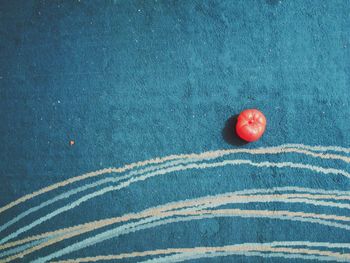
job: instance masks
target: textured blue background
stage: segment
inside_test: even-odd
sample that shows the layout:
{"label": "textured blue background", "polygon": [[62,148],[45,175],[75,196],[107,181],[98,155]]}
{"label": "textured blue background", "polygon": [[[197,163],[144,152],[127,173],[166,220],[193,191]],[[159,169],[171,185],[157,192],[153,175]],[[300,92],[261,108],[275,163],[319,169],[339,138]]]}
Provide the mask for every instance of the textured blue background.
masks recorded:
{"label": "textured blue background", "polygon": [[[3,1],[0,6],[0,206],[45,186],[86,172],[169,154],[198,152],[236,147],[227,143],[222,136],[222,131],[228,118],[246,108],[260,108],[269,120],[266,132],[261,141],[244,146],[249,148],[287,143],[350,146],[350,1],[273,1],[83,1]],[[322,186],[345,190],[350,188],[349,181],[341,177],[314,179],[308,175],[295,179],[288,170],[239,168],[232,179],[232,167],[218,171],[208,169],[204,178],[201,171],[186,172],[188,176],[166,177],[135,185],[127,190],[106,195],[33,230],[32,234],[53,228],[57,223],[68,226],[99,218],[114,216],[170,201],[223,192],[234,189],[291,185]],[[295,232],[267,231],[269,223],[265,220],[235,219],[238,225],[252,224],[250,233],[230,228],[231,218],[166,227],[166,234],[156,237],[153,230],[146,231],[142,239],[136,234],[112,240],[108,245],[120,245],[119,252],[157,248],[165,243],[170,247],[175,244],[186,246],[257,241],[269,241],[286,237],[291,240],[307,230],[307,225],[295,227]],[[85,250],[73,255],[77,256],[108,253],[104,242],[94,251]],[[349,242],[348,236],[340,231],[334,234],[335,241]],[[311,239],[320,240],[324,236],[321,229],[316,227]],[[5,216],[9,218],[23,210],[25,206],[20,206]],[[290,222],[279,224],[293,230],[295,226]],[[196,233],[187,234],[188,229],[197,229]],[[69,140],[75,140],[75,146],[69,146]],[[255,261],[259,258],[236,258]]]}

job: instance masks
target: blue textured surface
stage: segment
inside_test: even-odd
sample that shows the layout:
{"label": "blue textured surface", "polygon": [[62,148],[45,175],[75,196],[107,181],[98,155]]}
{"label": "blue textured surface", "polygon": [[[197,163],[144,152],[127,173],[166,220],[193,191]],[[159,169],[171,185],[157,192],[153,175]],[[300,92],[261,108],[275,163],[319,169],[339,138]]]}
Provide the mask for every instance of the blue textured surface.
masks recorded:
{"label": "blue textured surface", "polygon": [[[221,149],[266,147],[290,143],[350,147],[350,28],[349,1],[151,1],[0,1],[0,203],[1,207],[22,196],[57,182],[88,172],[108,167],[121,167],[125,164],[173,154],[200,152]],[[291,186],[345,190],[350,190],[350,179],[340,175],[330,176],[302,170],[268,167],[260,168],[244,165],[177,172],[136,183],[127,188],[102,195],[35,227],[18,238],[145,209],[169,202],[245,189]],[[349,231],[320,225],[260,218],[215,218],[167,225],[111,239],[62,257],[72,258],[174,247],[219,246],[249,242],[263,242],[301,240],[350,243]],[[241,146],[231,145],[223,137],[223,129],[228,118],[246,108],[258,108],[265,113],[268,123],[265,135],[257,143]],[[239,154],[235,158],[277,162],[298,162],[349,171],[350,165],[341,161],[316,159],[311,157],[290,153],[289,154],[254,156]],[[90,179],[66,189],[59,189],[14,207],[0,215],[1,225],[30,208],[71,189],[98,180]],[[0,233],[0,239],[52,211],[77,199],[71,198],[48,206],[32,214]],[[202,262],[301,262],[293,259],[232,256],[206,259]],[[261,203],[239,206],[257,209],[276,209],[308,211],[308,207],[301,205]],[[74,238],[37,251],[25,258],[29,261],[49,254],[82,239]],[[314,207],[313,212],[350,216],[349,210]],[[78,197],[97,190],[91,188]],[[68,145],[70,140],[76,141],[73,146]]]}

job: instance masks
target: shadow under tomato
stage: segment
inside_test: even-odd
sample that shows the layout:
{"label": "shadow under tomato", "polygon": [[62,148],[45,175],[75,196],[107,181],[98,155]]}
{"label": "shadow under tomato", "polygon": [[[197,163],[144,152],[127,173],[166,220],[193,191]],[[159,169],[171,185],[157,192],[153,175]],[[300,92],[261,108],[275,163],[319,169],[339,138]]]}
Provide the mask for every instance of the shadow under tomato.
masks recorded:
{"label": "shadow under tomato", "polygon": [[242,146],[248,144],[248,142],[242,139],[236,134],[236,130],[235,128],[237,121],[239,115],[237,114],[233,116],[226,120],[224,128],[222,130],[222,136],[224,140],[228,143],[232,145],[238,146]]}

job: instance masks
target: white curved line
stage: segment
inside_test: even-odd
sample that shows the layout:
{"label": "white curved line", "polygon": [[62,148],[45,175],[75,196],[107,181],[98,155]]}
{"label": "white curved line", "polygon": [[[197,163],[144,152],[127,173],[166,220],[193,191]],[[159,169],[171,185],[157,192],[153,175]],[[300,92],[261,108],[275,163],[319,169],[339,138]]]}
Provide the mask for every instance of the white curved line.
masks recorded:
{"label": "white curved line", "polygon": [[348,259],[341,259],[336,257],[326,256],[309,255],[305,254],[297,253],[292,253],[293,250],[287,249],[281,250],[284,252],[274,252],[270,253],[266,252],[266,248],[263,252],[255,251],[244,251],[246,250],[238,251],[219,252],[203,253],[189,253],[177,254],[170,256],[142,261],[139,263],[158,263],[165,262],[163,263],[177,262],[181,262],[196,259],[206,258],[221,257],[231,256],[235,255],[250,256],[256,256],[264,258],[279,258],[292,259],[315,260],[320,261],[343,262],[348,262]]}
{"label": "white curved line", "polygon": [[[188,154],[172,155],[161,158],[156,158],[140,162],[131,163],[120,168],[108,168],[84,174],[53,184],[27,195],[21,197],[0,208],[0,214],[9,209],[17,205],[27,201],[37,196],[79,181],[104,174],[115,173],[121,173],[132,169],[154,164],[162,163],[167,161],[186,158],[195,158],[204,159],[211,156],[214,157],[218,157],[229,154],[236,153],[262,154],[267,153],[276,154],[290,152],[301,153],[316,157],[327,159],[335,159],[342,160],[348,163],[350,163],[349,157],[340,155],[316,153],[308,151],[314,149],[317,151],[321,150],[319,146],[309,146],[298,144],[295,148],[289,147],[293,144],[288,144],[290,145],[252,149],[244,149],[222,150],[205,152],[200,154]],[[301,150],[303,149],[308,149],[308,150]]]}
{"label": "white curved line", "polygon": [[[101,222],[92,222],[89,228],[82,229],[81,231],[72,232],[66,235],[63,235],[58,238],[50,240],[17,255],[13,258],[26,255],[44,247],[66,239],[72,237],[112,224],[119,222],[125,222],[131,220],[146,218],[149,216],[153,216],[153,221],[155,216],[159,215],[163,218],[168,216],[181,215],[188,213],[195,212],[199,210],[221,206],[230,203],[241,203],[245,200],[246,203],[251,202],[256,202],[274,199],[275,197],[276,201],[288,202],[288,199],[284,200],[282,198],[283,195],[257,196],[244,196],[236,195],[236,196],[228,194],[228,195],[211,196],[197,199],[181,201],[176,203],[172,203],[148,209],[139,213],[126,215],[126,216],[108,219]],[[289,217],[306,217],[311,219],[311,222],[316,223],[319,221],[324,224],[332,226],[344,228],[345,229],[350,228],[345,225],[335,224],[330,221],[325,221],[322,219],[330,220],[350,221],[350,218],[342,216],[316,214],[300,212],[295,212],[285,211]],[[296,202],[302,202],[306,200],[301,199]],[[186,208],[181,210],[175,210],[173,209]],[[321,219],[323,220],[315,220],[311,218]],[[303,220],[299,218],[299,222]],[[86,223],[84,227],[88,227]],[[283,196],[288,197],[288,194]],[[258,215],[260,210],[257,211]],[[293,203],[296,200],[292,200]],[[281,217],[284,214],[280,214]],[[262,211],[266,214],[267,212]],[[276,217],[278,210],[275,215]]]}
{"label": "white curved line", "polygon": [[50,213],[43,217],[36,220],[30,224],[23,227],[12,233],[6,237],[0,240],[0,244],[4,244],[6,242],[31,229],[36,226],[41,224],[46,221],[62,213],[70,210],[91,199],[95,197],[100,196],[108,192],[119,190],[129,186],[131,184],[139,181],[143,181],[147,179],[155,176],[162,175],[173,172],[178,171],[182,171],[190,169],[202,169],[209,168],[220,167],[228,165],[249,165],[257,167],[273,167],[282,168],[286,167],[298,169],[304,169],[313,171],[318,173],[329,174],[342,175],[346,177],[350,178],[350,174],[343,170],[331,168],[325,168],[323,167],[300,163],[286,162],[254,162],[250,160],[244,159],[238,159],[236,160],[225,160],[221,162],[207,163],[195,164],[195,163],[187,165],[180,165],[157,171],[134,178],[129,179],[125,182],[123,182],[117,186],[110,186],[102,189],[93,193],[87,195],[81,198],[70,204],[60,208]]}
{"label": "white curved line", "polygon": [[[280,246],[286,248],[291,246],[291,243],[296,246],[304,246],[317,247],[324,246],[328,248],[349,248],[350,244],[342,243],[316,243],[301,241],[296,241],[292,242],[286,241],[284,242],[255,243],[246,243],[233,245],[229,246],[215,247],[205,247],[183,248],[176,248],[160,249],[138,252],[123,253],[116,255],[110,255],[90,257],[70,259],[66,260],[52,261],[52,263],[70,263],[91,262],[111,260],[116,260],[132,258],[138,257],[155,256],[174,254],[195,253],[211,253],[221,251],[233,251],[234,248],[236,252],[237,251],[262,251],[262,249],[268,248],[273,249],[276,245],[276,243]],[[329,251],[302,249],[308,254],[319,255],[333,257],[349,257],[350,254],[341,254],[336,252],[334,253],[332,252],[328,253]],[[295,253],[295,250],[291,250],[289,251],[283,251],[286,253]],[[267,250],[263,250],[264,252]],[[281,252],[280,250],[277,252]]]}
{"label": "white curved line", "polygon": [[[168,216],[172,216],[177,214],[181,215],[185,212],[192,212],[200,209],[216,207],[230,203],[235,203],[262,202],[275,200],[281,202],[304,202],[305,199],[294,200],[284,199],[282,198],[295,197],[295,194],[283,195],[244,196],[229,194],[221,195],[213,196],[190,200],[181,201],[176,203],[172,203],[148,209],[137,214],[133,214],[124,216],[124,219],[118,218],[103,220],[105,222],[92,222],[92,229],[84,229],[80,232],[78,231],[70,235],[61,237],[55,240],[51,240],[47,242],[25,252],[27,254],[46,246],[73,236],[97,229],[98,228],[118,222],[123,222],[136,219],[144,218],[148,216],[153,216],[153,217],[163,211],[162,217]],[[299,217],[298,221],[304,221],[303,217],[311,218],[312,219],[307,219],[307,222],[319,223],[350,230],[350,226],[333,223],[330,221],[325,221],[322,219],[331,220],[349,221],[350,218],[342,216],[316,214],[300,212],[294,212],[286,211],[288,216]],[[174,210],[172,209],[187,208],[180,210]],[[312,218],[321,219],[316,221]],[[301,197],[306,196],[303,193]],[[310,201],[307,198],[306,201]],[[259,214],[261,212],[255,212]],[[278,210],[275,215],[276,217]],[[283,214],[280,214],[281,217]]]}
{"label": "white curved line", "polygon": [[[40,204],[25,211],[1,226],[0,227],[0,232],[1,232],[25,217],[39,210],[60,200],[69,198],[71,196],[88,189],[93,188],[106,183],[114,183],[118,182],[122,180],[131,178],[134,176],[138,176],[150,171],[158,170],[172,166],[180,164],[193,163],[200,161],[214,159],[227,154],[240,153],[247,153],[252,154],[251,150],[243,149],[236,149],[234,150],[222,150],[211,152],[204,153],[205,155],[200,157],[201,153],[197,158],[187,158],[166,162],[165,164],[157,165],[149,167],[139,170],[133,171],[126,175],[115,178],[105,178],[93,183],[84,185],[71,190],[65,192],[51,199],[45,201]],[[295,153],[310,155],[316,158],[321,158],[328,159],[332,157],[324,154],[317,154],[309,152],[295,148],[285,149],[283,145],[283,147],[276,147],[273,149],[255,149],[253,154],[263,154],[267,153],[271,154],[286,153],[290,152]],[[344,161],[350,161],[350,157],[334,156],[332,158],[348,158]]]}
{"label": "white curved line", "polygon": [[[175,202],[171,202],[165,205],[158,206],[146,210],[149,211],[156,209],[160,209],[163,211],[171,211],[164,208],[171,205],[173,210],[180,207],[184,207],[185,204],[193,206],[199,206],[198,202],[209,202],[213,198],[217,200],[227,196],[240,195],[250,195],[265,194],[269,194],[277,192],[299,192],[299,197],[301,197],[300,193],[322,194],[318,199],[332,199],[339,200],[343,199],[348,200],[350,196],[345,196],[349,193],[345,191],[329,190],[317,189],[297,187],[289,187],[276,187],[265,189],[251,189],[232,192],[218,195],[201,197],[196,199],[182,201],[180,206],[179,201]],[[96,227],[106,220],[101,220],[93,222],[62,229],[34,236],[2,245],[0,245],[0,250],[19,245],[32,241],[45,238],[54,236],[63,234],[76,233],[81,230],[85,229],[92,225]],[[303,195],[304,201],[312,205],[318,205],[335,207],[343,208],[347,208],[348,205],[344,204],[346,207],[342,207],[342,204],[331,202],[316,201],[319,203],[312,202],[308,202],[311,201],[307,199],[306,200],[307,196]],[[291,200],[288,202],[302,202],[299,200]],[[316,195],[312,195],[311,199],[315,199]],[[288,197],[290,199],[294,197],[290,194]],[[111,221],[107,219],[107,222],[111,223]]]}
{"label": "white curved line", "polygon": [[301,144],[284,144],[280,146],[282,147],[299,148],[315,151],[319,151],[324,152],[330,151],[346,153],[350,153],[350,148],[335,146],[312,146]]}
{"label": "white curved line", "polygon": [[[226,209],[222,209],[220,210],[187,211],[187,216],[165,219],[155,217],[151,218],[147,218],[135,223],[130,223],[104,232],[93,237],[87,238],[83,241],[77,242],[71,245],[44,257],[36,259],[36,260],[32,262],[39,263],[45,262],[79,250],[81,249],[104,241],[113,238],[126,234],[167,224],[187,221],[207,219],[207,218],[228,217],[247,217],[260,218],[262,217],[283,220],[287,220],[314,223],[335,227],[343,229],[350,230],[350,226],[342,224],[330,222],[325,220],[305,217],[294,216],[294,212],[284,211],[254,210]],[[153,222],[156,219],[161,219],[158,221]]]}

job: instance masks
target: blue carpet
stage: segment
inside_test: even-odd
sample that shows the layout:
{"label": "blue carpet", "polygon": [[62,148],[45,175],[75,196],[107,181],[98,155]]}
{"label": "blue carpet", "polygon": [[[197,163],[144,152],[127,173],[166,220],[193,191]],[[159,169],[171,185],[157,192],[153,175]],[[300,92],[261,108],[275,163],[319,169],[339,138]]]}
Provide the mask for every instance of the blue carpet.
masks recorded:
{"label": "blue carpet", "polygon": [[[94,257],[84,260],[114,262],[279,262],[350,262],[350,28],[350,1],[273,0],[225,1],[120,1],[66,1],[2,0],[0,6],[0,261],[41,262]],[[267,117],[267,128],[263,137],[255,143],[244,144],[234,135],[234,115],[247,108],[259,108]]]}

